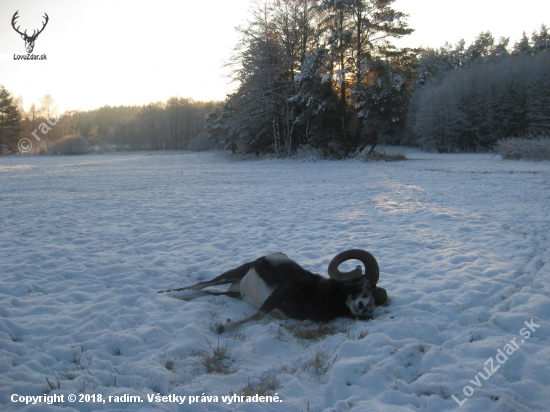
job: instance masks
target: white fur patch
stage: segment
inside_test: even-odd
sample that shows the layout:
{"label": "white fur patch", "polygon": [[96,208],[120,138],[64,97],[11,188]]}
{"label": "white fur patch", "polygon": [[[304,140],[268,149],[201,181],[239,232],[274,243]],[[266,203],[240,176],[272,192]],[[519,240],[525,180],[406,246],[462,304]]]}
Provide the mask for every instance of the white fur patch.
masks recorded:
{"label": "white fur patch", "polygon": [[375,308],[374,299],[373,295],[370,293],[366,295],[360,295],[353,299],[349,295],[345,303],[348,307],[353,315],[363,315],[370,316]]}
{"label": "white fur patch", "polygon": [[286,255],[280,252],[279,252],[268,255],[264,258],[270,263],[276,266],[285,263],[296,263]]}
{"label": "white fur patch", "polygon": [[256,272],[253,267],[243,278],[240,282],[240,292],[244,300],[256,308],[259,309],[267,298],[271,295],[272,291]]}

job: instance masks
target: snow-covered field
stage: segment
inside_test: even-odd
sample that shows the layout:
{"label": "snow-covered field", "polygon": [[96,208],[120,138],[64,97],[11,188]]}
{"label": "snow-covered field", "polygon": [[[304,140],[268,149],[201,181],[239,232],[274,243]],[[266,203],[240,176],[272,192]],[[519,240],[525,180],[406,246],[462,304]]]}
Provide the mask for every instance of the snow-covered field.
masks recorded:
{"label": "snow-covered field", "polygon": [[[280,411],[406,411],[414,410],[511,411],[550,410],[550,162],[511,162],[487,155],[448,155],[409,153],[410,161],[395,163],[264,161],[237,162],[213,153],[132,154],[71,157],[2,157],[0,165],[0,409],[15,411],[93,410]],[[334,334],[315,340],[301,338],[270,317],[242,328],[238,333],[217,335],[211,325],[227,318],[236,319],[255,312],[247,303],[226,297],[200,298],[187,303],[155,292],[215,277],[230,268],[271,252],[282,251],[313,272],[324,274],[333,255],[347,248],[365,248],[375,255],[381,267],[380,286],[387,288],[392,304],[377,309],[377,317],[369,322],[338,320],[328,325]],[[281,402],[228,402],[230,394],[253,394],[262,390]],[[63,403],[26,405],[24,397],[46,395]],[[186,395],[184,406],[172,402]]]}

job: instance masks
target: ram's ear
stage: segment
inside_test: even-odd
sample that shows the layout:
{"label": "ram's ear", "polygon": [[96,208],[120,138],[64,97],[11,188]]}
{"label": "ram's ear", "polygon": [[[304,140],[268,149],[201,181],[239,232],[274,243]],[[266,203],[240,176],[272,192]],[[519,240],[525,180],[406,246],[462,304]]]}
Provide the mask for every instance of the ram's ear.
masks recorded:
{"label": "ram's ear", "polygon": [[376,287],[376,289],[374,293],[375,305],[377,306],[384,305],[387,301],[388,295],[387,297],[387,292],[384,288],[378,287]]}

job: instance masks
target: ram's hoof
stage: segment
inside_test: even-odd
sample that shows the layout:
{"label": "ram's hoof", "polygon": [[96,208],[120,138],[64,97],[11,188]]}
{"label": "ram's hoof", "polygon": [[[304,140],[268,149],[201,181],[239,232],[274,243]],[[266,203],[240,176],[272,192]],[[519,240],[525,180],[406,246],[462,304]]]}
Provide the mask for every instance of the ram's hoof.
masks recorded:
{"label": "ram's hoof", "polygon": [[225,333],[225,328],[223,324],[221,324],[216,326],[216,332],[219,334],[223,333],[224,331]]}

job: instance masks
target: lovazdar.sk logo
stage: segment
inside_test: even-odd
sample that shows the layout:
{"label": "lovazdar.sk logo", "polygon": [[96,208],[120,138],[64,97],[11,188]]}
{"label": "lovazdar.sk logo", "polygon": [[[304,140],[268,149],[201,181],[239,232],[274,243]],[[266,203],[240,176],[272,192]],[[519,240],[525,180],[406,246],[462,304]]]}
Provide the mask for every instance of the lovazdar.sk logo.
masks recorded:
{"label": "lovazdar.sk logo", "polygon": [[44,14],[45,21],[41,29],[37,30],[33,30],[33,35],[27,35],[27,29],[23,32],[20,31],[20,26],[16,26],[16,21],[18,17],[18,10],[13,15],[11,23],[14,30],[19,34],[20,34],[25,43],[25,47],[28,55],[14,55],[14,60],[46,60],[47,58],[45,54],[41,55],[36,55],[32,54],[35,44],[37,38],[47,25],[49,20],[49,16],[45,13]]}

